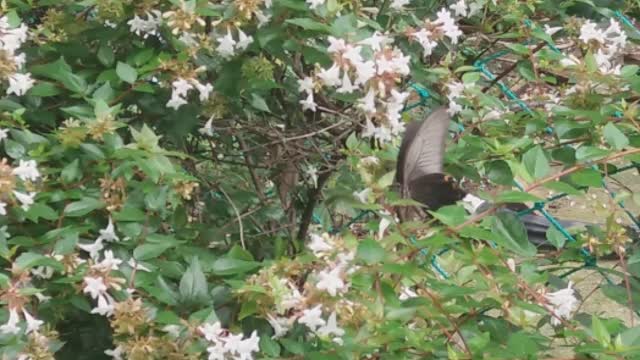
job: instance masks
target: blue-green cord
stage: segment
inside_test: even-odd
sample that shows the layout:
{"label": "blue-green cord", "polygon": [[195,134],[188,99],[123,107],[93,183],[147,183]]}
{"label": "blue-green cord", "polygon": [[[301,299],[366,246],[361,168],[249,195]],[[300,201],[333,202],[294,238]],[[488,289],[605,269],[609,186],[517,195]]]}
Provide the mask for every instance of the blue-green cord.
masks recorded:
{"label": "blue-green cord", "polygon": [[632,23],[628,17],[623,14],[618,10],[616,10],[614,14],[617,17],[622,21],[622,23],[631,28],[640,36],[640,29],[639,29]]}

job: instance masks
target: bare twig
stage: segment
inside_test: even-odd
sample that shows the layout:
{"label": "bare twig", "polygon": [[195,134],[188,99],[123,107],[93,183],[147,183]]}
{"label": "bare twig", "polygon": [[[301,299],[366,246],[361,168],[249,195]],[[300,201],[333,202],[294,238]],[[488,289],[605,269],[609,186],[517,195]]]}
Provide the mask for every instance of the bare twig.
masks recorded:
{"label": "bare twig", "polygon": [[224,190],[220,184],[218,187],[220,191],[231,205],[233,209],[236,214],[237,220],[239,225],[240,237],[242,248],[246,250],[246,245],[244,241],[244,233],[243,235],[244,230],[243,225],[242,218],[238,209],[233,201]]}

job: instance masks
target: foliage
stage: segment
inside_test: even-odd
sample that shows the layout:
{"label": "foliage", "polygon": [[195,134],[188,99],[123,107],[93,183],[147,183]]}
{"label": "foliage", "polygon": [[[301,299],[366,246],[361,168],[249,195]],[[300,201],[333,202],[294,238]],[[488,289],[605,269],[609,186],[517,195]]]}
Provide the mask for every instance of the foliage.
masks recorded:
{"label": "foliage", "polygon": [[[540,189],[584,199],[589,188],[601,188],[608,175],[631,162],[640,162],[639,49],[640,30],[620,20],[619,14],[640,15],[637,1],[435,1],[240,0],[226,1],[141,0],[37,1],[8,0],[0,4],[0,135],[3,161],[0,165],[0,302],[0,354],[5,359],[85,359],[107,357],[133,359],[230,359],[281,358],[302,359],[533,358],[562,344],[573,352],[603,358],[636,357],[640,350],[639,328],[631,321],[584,313],[580,306],[591,294],[580,294],[559,275],[594,255],[618,257],[622,269],[600,269],[614,280],[601,288],[605,295],[636,312],[640,288],[640,255],[629,246],[631,234],[622,226],[622,201],[640,203],[640,196],[627,188],[593,207],[608,211],[602,227],[572,230],[569,239],[553,228],[547,235],[556,252],[542,252],[530,243],[519,217],[492,208],[472,215],[460,204],[441,208],[431,220],[397,222],[395,208],[416,204],[400,199],[393,182],[397,144],[405,125],[439,104],[446,106],[459,126],[446,154],[447,173],[470,184],[482,184],[479,195],[497,204],[539,201]],[[435,263],[430,256],[448,248]],[[504,57],[481,61],[499,51]]]}

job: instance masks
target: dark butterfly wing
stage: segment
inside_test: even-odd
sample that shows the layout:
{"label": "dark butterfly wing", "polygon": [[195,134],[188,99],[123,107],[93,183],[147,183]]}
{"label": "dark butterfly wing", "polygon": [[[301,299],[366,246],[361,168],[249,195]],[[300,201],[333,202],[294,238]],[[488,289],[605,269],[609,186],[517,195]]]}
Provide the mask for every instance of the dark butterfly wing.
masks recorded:
{"label": "dark butterfly wing", "polygon": [[443,175],[443,160],[448,130],[451,119],[445,108],[438,108],[429,115],[425,120],[412,123],[408,125],[400,148],[396,174],[396,180],[401,186],[403,196],[409,196],[413,199],[433,208],[430,204],[449,203],[454,203],[456,199],[450,202],[445,199],[438,199],[438,195],[455,187],[449,179]]}

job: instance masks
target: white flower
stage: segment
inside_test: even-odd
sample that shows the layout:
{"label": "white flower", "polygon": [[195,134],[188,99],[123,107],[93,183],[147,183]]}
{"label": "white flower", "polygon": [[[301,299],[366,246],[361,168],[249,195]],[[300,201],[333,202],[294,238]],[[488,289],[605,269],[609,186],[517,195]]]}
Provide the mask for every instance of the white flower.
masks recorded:
{"label": "white flower", "polygon": [[349,60],[350,64],[355,64],[362,63],[363,61],[361,53],[361,46],[354,46],[348,45],[343,54],[343,58]]}
{"label": "white flower", "polygon": [[181,106],[187,104],[187,101],[183,98],[179,96],[173,95],[172,96],[168,102],[167,101],[166,107],[171,108],[175,109],[173,110],[178,110]]}
{"label": "white flower", "polygon": [[423,28],[418,31],[411,34],[412,37],[422,46],[423,50],[423,56],[428,56],[432,54],[433,50],[437,47],[438,43],[430,38],[432,33]]}
{"label": "white flower", "polygon": [[[567,288],[550,293],[544,295],[545,299],[549,302],[552,307],[554,312],[559,318],[570,319],[572,313],[577,307],[578,301],[574,294],[576,292],[572,288],[572,284],[570,281]],[[555,326],[559,325],[561,323],[559,319],[552,316],[551,319],[551,324]]]}
{"label": "white flower", "polygon": [[289,330],[289,320],[284,317],[279,317],[268,314],[267,319],[274,331],[274,336],[273,334],[272,339],[276,339],[281,337],[285,335]]}
{"label": "white flower", "polygon": [[132,257],[128,260],[127,264],[133,269],[139,270],[147,272],[151,272],[151,270],[143,265],[142,265],[135,260],[136,259]]}
{"label": "white flower", "polygon": [[341,84],[340,73],[340,68],[335,62],[330,69],[326,70],[324,69],[318,73],[318,76],[323,82],[326,86],[338,86]]}
{"label": "white flower", "polygon": [[303,79],[299,79],[297,80],[299,88],[297,89],[301,92],[305,92],[309,94],[313,93],[314,87],[313,78],[307,76]]}
{"label": "white flower", "polygon": [[597,28],[597,24],[589,20],[588,20],[580,27],[580,34],[579,39],[585,43],[589,43],[591,41],[595,41],[601,44],[605,44],[606,38],[605,33]]}
{"label": "white flower", "polygon": [[249,338],[243,340],[238,343],[235,348],[235,352],[239,355],[235,357],[238,360],[252,360],[253,358],[252,353],[260,351],[259,343],[260,339],[258,335],[256,330],[254,330]]}
{"label": "white flower", "polygon": [[34,202],[34,198],[36,194],[35,192],[31,192],[27,194],[21,193],[17,191],[13,191],[13,193],[17,199],[21,204],[22,210],[27,211]]}
{"label": "white flower", "polygon": [[358,44],[362,45],[366,45],[370,47],[373,51],[377,52],[381,50],[384,45],[392,41],[386,35],[382,35],[378,30],[372,36],[366,39],[359,41]]}
{"label": "white flower", "polygon": [[370,194],[372,190],[369,188],[365,188],[365,189],[358,192],[356,191],[353,192],[354,197],[356,197],[359,201],[363,203],[367,203],[368,201],[369,194]]}
{"label": "white flower", "polygon": [[278,308],[286,311],[290,309],[298,307],[302,303],[304,299],[302,295],[298,289],[290,283],[288,283],[288,287],[290,288],[291,292],[286,294],[282,299],[280,303]]}
{"label": "white flower", "polygon": [[327,52],[332,53],[336,53],[345,51],[347,49],[347,45],[344,39],[338,38],[329,35],[328,39],[329,45],[327,49]]}
{"label": "white flower", "polygon": [[188,93],[189,90],[193,89],[193,84],[189,81],[186,80],[182,78],[178,78],[178,79],[172,82],[172,89],[173,91],[172,96],[186,97]]}
{"label": "white flower", "polygon": [[162,328],[161,330],[167,333],[173,337],[176,338],[180,336],[181,328],[182,330],[181,326],[174,324],[170,324],[172,325],[167,325]]}
{"label": "white flower", "polygon": [[382,239],[386,230],[391,223],[392,222],[385,217],[382,217],[379,224],[378,235],[378,239]]}
{"label": "white flower", "polygon": [[113,360],[123,360],[122,354],[123,356],[123,350],[121,346],[119,346],[114,349],[109,349],[104,351],[105,355],[110,356],[111,356]]}
{"label": "white flower", "polygon": [[342,80],[342,85],[337,90],[338,93],[351,93],[356,90],[358,89],[358,87],[353,85],[349,77],[347,72],[344,72]]}
{"label": "white flower", "polygon": [[6,215],[7,213],[6,209],[7,203],[0,201],[0,215]]}
{"label": "white flower", "polygon": [[102,316],[109,316],[113,315],[115,309],[114,304],[115,301],[106,293],[99,296],[98,299],[97,306],[92,309],[91,312],[93,314],[98,314]]}
{"label": "white flower", "polygon": [[96,299],[107,291],[107,286],[105,285],[102,277],[84,277],[85,286],[83,290],[84,293],[89,293],[92,298]]}
{"label": "white flower", "polygon": [[403,301],[412,298],[414,298],[418,297],[418,294],[409,287],[404,287],[399,297],[399,299]]}
{"label": "white flower", "polygon": [[403,9],[406,4],[407,6],[410,2],[410,0],[393,0],[390,5],[390,8],[394,9],[399,11]]}
{"label": "white flower", "polygon": [[469,213],[474,214],[480,206],[482,206],[485,202],[484,200],[475,196],[471,194],[467,194],[462,200],[463,204],[463,206]]}
{"label": "white flower", "polygon": [[376,106],[375,93],[373,90],[373,88],[369,88],[369,90],[365,96],[359,100],[358,101],[358,108],[364,112],[366,114],[374,114],[376,111]]}
{"label": "white flower", "polygon": [[247,36],[239,27],[238,29],[239,37],[238,41],[236,45],[236,49],[245,50],[253,41],[253,37],[251,36]]}
{"label": "white flower", "polygon": [[306,0],[306,3],[309,4],[310,9],[315,9],[319,6],[323,5],[326,2],[323,0]]}
{"label": "white flower", "polygon": [[447,110],[448,113],[453,116],[454,115],[462,111],[462,106],[456,102],[454,101],[450,101],[449,106]]}
{"label": "white flower", "polygon": [[510,271],[514,272],[516,271],[516,267],[515,260],[513,258],[509,258],[508,260],[507,258],[507,267],[508,267]]}
{"label": "white flower", "polygon": [[94,268],[104,271],[114,270],[118,270],[119,265],[122,263],[122,260],[114,257],[113,252],[114,251],[108,250],[104,252],[104,258],[101,262],[94,265]]}
{"label": "white flower", "polygon": [[207,347],[207,352],[209,353],[208,360],[225,360],[227,359],[225,355],[226,351],[224,342],[219,341],[219,342],[214,343],[214,346]]}
{"label": "white flower", "polygon": [[300,101],[299,103],[302,105],[303,111],[309,110],[313,112],[315,112],[317,108],[317,104],[315,103],[313,93],[309,93],[306,99]]}
{"label": "white flower", "polygon": [[235,54],[234,49],[236,42],[233,38],[230,30],[228,27],[227,31],[227,35],[219,39],[219,44],[216,50],[222,57],[226,58],[230,58]]}
{"label": "white flower", "polygon": [[317,256],[321,253],[330,251],[334,248],[331,245],[326,242],[325,243],[324,237],[321,236],[313,233],[310,234],[311,240],[311,242],[306,246]]}
{"label": "white flower", "polygon": [[210,84],[203,85],[197,81],[194,80],[194,85],[198,91],[199,93],[199,97],[200,101],[206,101],[209,97],[211,93],[213,90],[213,86]]}
{"label": "white flower", "polygon": [[20,332],[20,328],[17,325],[19,324],[20,320],[19,314],[15,308],[9,308],[9,317],[8,322],[0,326],[0,333],[7,334],[17,334]]}
{"label": "white flower", "polygon": [[450,93],[446,96],[450,99],[454,99],[459,97],[462,96],[463,92],[465,88],[464,84],[461,83],[456,81],[454,81],[447,84],[446,85]]}
{"label": "white flower", "polygon": [[222,333],[223,329],[220,323],[221,322],[217,322],[210,324],[211,323],[206,323],[198,327],[198,328],[202,333],[205,338],[209,341],[213,342],[218,341],[219,337]]}
{"label": "white flower", "polygon": [[145,39],[150,36],[158,36],[158,29],[162,22],[162,15],[160,11],[156,10],[152,10],[146,13],[147,17],[146,20],[136,15],[130,20],[126,23],[130,26],[130,31],[136,35],[141,36]]}
{"label": "white flower", "polygon": [[467,6],[464,0],[460,0],[455,3],[450,6],[450,7],[454,12],[456,16],[459,16],[466,17],[468,13],[467,10]]}
{"label": "white flower", "polygon": [[116,242],[121,241],[115,232],[115,228],[111,217],[109,217],[109,221],[107,227],[103,229],[99,230],[99,234],[100,234],[98,239],[107,241],[108,242]]}
{"label": "white flower", "polygon": [[9,137],[8,136],[9,129],[0,129],[0,142],[5,139]]}
{"label": "white flower", "polygon": [[547,35],[551,36],[560,31],[564,28],[560,26],[558,27],[551,27],[547,24],[544,25],[544,30]]}
{"label": "white flower", "polygon": [[23,310],[23,314],[27,323],[26,334],[28,334],[31,332],[37,332],[40,327],[44,322],[44,321],[36,319],[24,309]]}
{"label": "white flower", "polygon": [[20,178],[24,181],[34,181],[36,180],[41,176],[37,168],[37,164],[35,160],[27,160],[29,161],[19,160],[19,166],[13,169],[12,173]]}
{"label": "white flower", "polygon": [[314,186],[314,188],[317,188],[318,184],[318,171],[316,167],[311,165],[306,168],[305,173]]}
{"label": "white flower", "polygon": [[98,238],[94,243],[88,244],[78,244],[78,247],[83,250],[89,253],[90,257],[94,260],[98,258],[99,254],[99,252],[103,250],[104,246],[101,238]]}
{"label": "white flower", "polygon": [[326,324],[325,320],[321,318],[322,312],[322,305],[320,304],[311,309],[307,309],[303,310],[303,315],[298,318],[298,323],[305,325],[313,331],[315,332],[317,328]]}
{"label": "white flower", "polygon": [[8,77],[9,82],[9,86],[7,89],[7,95],[12,94],[16,94],[17,96],[21,96],[25,94],[32,86],[33,88],[34,81],[31,77],[30,73],[23,74],[19,73],[15,73]]}
{"label": "white flower", "polygon": [[213,116],[211,117],[210,117],[203,127],[198,130],[202,135],[205,135],[210,137],[213,136],[214,132],[214,130],[212,124],[213,120]]}
{"label": "white flower", "polygon": [[321,290],[325,290],[332,296],[336,296],[339,291],[345,289],[345,284],[341,276],[342,274],[342,268],[337,266],[330,271],[324,270],[320,271],[318,275],[319,280],[315,287]]}
{"label": "white flower", "polygon": [[441,24],[441,29],[447,37],[448,36],[453,44],[457,44],[458,38],[462,33],[451,16],[451,13],[446,8],[442,8],[437,14],[437,18],[436,23]]}
{"label": "white flower", "polygon": [[258,28],[259,28],[265,25],[270,21],[271,17],[271,15],[266,15],[260,10],[258,10],[254,12],[254,13],[258,21]]}
{"label": "white flower", "polygon": [[376,63],[370,60],[369,61],[361,62],[354,65],[356,72],[356,78],[354,82],[355,85],[360,85],[364,84],[369,80],[375,76],[376,72]]}
{"label": "white flower", "polygon": [[337,318],[336,313],[334,310],[329,317],[325,325],[321,326],[316,332],[321,336],[329,336],[333,334],[338,337],[342,337],[344,335],[345,331],[341,328],[337,326]]}

